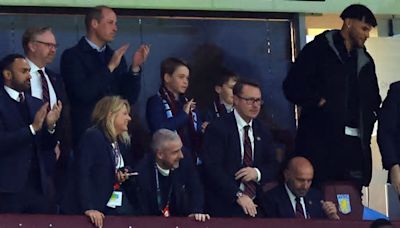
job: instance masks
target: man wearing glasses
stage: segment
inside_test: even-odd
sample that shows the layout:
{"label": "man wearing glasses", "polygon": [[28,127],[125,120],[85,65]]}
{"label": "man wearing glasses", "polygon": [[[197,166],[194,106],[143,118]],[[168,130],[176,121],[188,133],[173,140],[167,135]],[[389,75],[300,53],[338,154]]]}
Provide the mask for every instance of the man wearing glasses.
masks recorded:
{"label": "man wearing glasses", "polygon": [[204,138],[203,151],[202,155],[204,164],[205,176],[206,207],[208,211],[212,216],[223,217],[245,217],[249,216],[254,217],[260,214],[260,207],[257,206],[259,199],[260,193],[263,183],[275,180],[277,172],[277,163],[272,148],[271,133],[256,118],[260,111],[263,102],[259,85],[253,82],[244,80],[239,80],[233,88],[234,111],[218,119],[207,127]]}
{"label": "man wearing glasses", "polygon": [[63,108],[60,119],[55,129],[56,138],[58,142],[55,148],[56,158],[59,159],[57,163],[57,176],[62,178],[56,178],[58,188],[63,189],[61,183],[65,174],[70,150],[72,145],[70,131],[71,133],[70,126],[69,107],[64,86],[63,81],[60,75],[47,68],[48,64],[52,63],[56,55],[57,45],[55,37],[50,27],[29,27],[24,33],[22,37],[22,44],[27,61],[30,67],[31,83],[30,92],[32,96],[42,100],[45,103],[49,103],[48,110],[52,109],[55,104],[59,101],[63,103]]}

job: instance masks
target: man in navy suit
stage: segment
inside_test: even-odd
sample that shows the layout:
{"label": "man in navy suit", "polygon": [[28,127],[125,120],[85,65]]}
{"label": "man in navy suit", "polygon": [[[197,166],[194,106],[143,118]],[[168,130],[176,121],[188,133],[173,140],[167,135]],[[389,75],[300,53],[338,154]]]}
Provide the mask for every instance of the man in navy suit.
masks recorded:
{"label": "man in navy suit", "polygon": [[211,217],[207,214],[203,214],[203,207],[204,201],[203,188],[194,165],[189,155],[184,157],[182,151],[182,142],[178,134],[168,129],[159,129],[154,133],[152,143],[153,153],[147,154],[143,160],[138,165],[136,169],[139,174],[136,178],[137,188],[137,205],[142,215],[161,215],[165,217],[174,216],[187,216],[192,217],[198,221],[205,221]]}
{"label": "man in navy suit", "polygon": [[86,36],[82,37],[77,45],[64,51],[62,55],[60,64],[61,74],[64,79],[68,96],[71,106],[71,110],[73,137],[74,145],[76,145],[81,136],[90,125],[90,117],[96,103],[103,97],[109,95],[119,95],[128,100],[132,106],[136,101],[139,95],[140,89],[140,82],[141,66],[145,61],[149,53],[149,45],[143,45],[136,51],[132,57],[132,62],[128,70],[124,55],[130,44],[126,44],[114,51],[107,44],[113,41],[117,31],[117,17],[115,13],[111,8],[104,6],[98,6],[89,10],[85,18]]}
{"label": "man in navy suit", "polygon": [[266,182],[275,180],[277,171],[277,162],[273,151],[270,132],[256,119],[263,103],[259,85],[250,81],[239,80],[233,88],[234,100],[234,111],[229,114],[219,118],[210,124],[207,128],[205,133],[202,158],[204,163],[206,199],[206,207],[212,216],[225,216],[229,217],[236,216],[244,216],[249,215],[253,217],[260,211],[257,205],[262,188],[262,185]]}
{"label": "man in navy suit", "polygon": [[72,150],[71,127],[69,108],[63,81],[59,74],[57,74],[48,68],[46,66],[53,61],[56,54],[57,46],[56,39],[50,27],[31,27],[26,29],[22,37],[22,44],[29,66],[30,66],[31,84],[30,92],[32,96],[42,100],[44,103],[49,102],[48,110],[55,105],[59,99],[62,101],[63,107],[60,119],[56,128],[56,137],[58,142],[55,148],[57,161],[56,176],[57,193],[60,193],[64,189],[65,179],[71,148]]}
{"label": "man in navy suit", "polygon": [[54,135],[54,126],[59,118],[62,107],[61,102],[57,102],[49,112],[47,109],[49,104],[31,96],[24,92],[30,89],[30,68],[28,63],[24,56],[17,54],[13,54],[5,57],[1,62],[2,83],[4,87],[0,91],[0,213],[50,213],[54,212],[54,207],[51,193],[52,178],[55,162],[55,158],[54,147],[56,143]]}
{"label": "man in navy suit", "polygon": [[391,84],[386,98],[384,101],[378,117],[378,142],[380,150],[382,157],[383,167],[389,171],[390,181],[393,186],[398,193],[400,192],[400,82],[396,82]]}
{"label": "man in navy suit", "polygon": [[284,172],[285,183],[276,187],[265,193],[265,200],[263,200],[263,206],[267,217],[274,218],[300,218],[304,219],[317,218],[326,218],[338,220],[339,218],[336,207],[333,202],[327,201],[323,201],[323,198],[320,192],[310,187],[312,182],[314,170],[310,162],[305,157],[294,157],[289,162]]}

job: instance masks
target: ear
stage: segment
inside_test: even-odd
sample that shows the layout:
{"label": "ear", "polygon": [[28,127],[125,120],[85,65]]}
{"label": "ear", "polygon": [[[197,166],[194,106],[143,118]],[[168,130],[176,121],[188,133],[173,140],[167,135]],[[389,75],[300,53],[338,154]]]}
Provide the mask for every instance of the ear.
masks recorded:
{"label": "ear", "polygon": [[91,23],[91,27],[93,28],[97,28],[98,24],[99,24],[97,20],[96,19],[92,19],[90,25]]}
{"label": "ear", "polygon": [[288,169],[285,169],[283,173],[285,181],[286,182],[289,180],[290,174]]}
{"label": "ear", "polygon": [[10,70],[4,69],[2,72],[2,74],[5,82],[6,81],[10,81],[12,78],[12,74]]}
{"label": "ear", "polygon": [[345,24],[348,29],[351,28],[353,20],[349,18],[346,18],[344,21]]}
{"label": "ear", "polygon": [[222,87],[218,85],[214,86],[214,89],[216,93],[220,94],[222,89]]}
{"label": "ear", "polygon": [[160,151],[156,151],[156,156],[158,160],[163,160],[164,154]]}
{"label": "ear", "polygon": [[169,83],[170,82],[172,77],[171,76],[170,74],[166,73],[165,73],[163,77],[163,79],[165,83]]}
{"label": "ear", "polygon": [[33,43],[35,42],[31,41],[27,43],[29,44],[27,45],[29,50],[33,52],[35,49],[36,49],[34,44]]}

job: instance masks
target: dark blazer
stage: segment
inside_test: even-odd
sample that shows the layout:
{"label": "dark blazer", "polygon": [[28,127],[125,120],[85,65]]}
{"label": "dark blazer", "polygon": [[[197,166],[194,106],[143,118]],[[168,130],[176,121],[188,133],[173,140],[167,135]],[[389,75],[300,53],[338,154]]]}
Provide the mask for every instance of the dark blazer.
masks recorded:
{"label": "dark blazer", "polygon": [[[263,198],[262,203],[266,217],[271,218],[295,218],[295,213],[292,206],[291,202],[284,185],[282,184],[270,190],[271,191],[266,192]],[[320,201],[323,200],[322,194],[316,189],[311,188],[307,194],[304,198],[307,216],[311,218],[326,218],[326,216],[322,209]]]}
{"label": "dark blazer", "polygon": [[[76,187],[79,204],[80,212],[92,209],[105,212],[106,205],[111,196],[113,191],[113,187],[116,182],[114,158],[111,143],[100,129],[96,127],[91,127],[85,132],[79,145],[79,150],[76,159],[76,175],[72,178],[75,178],[77,186]],[[129,166],[131,162],[126,153],[128,149],[124,144],[119,143],[121,153],[124,159],[125,166]],[[121,187],[124,188],[124,185],[129,184],[124,182]],[[124,201],[127,197],[125,195]]]}
{"label": "dark blazer", "polygon": [[[180,162],[180,167],[170,172],[170,176],[172,179],[172,192],[170,206],[170,210],[171,216],[186,216],[192,213],[202,213],[203,211],[204,197],[203,186],[201,185],[199,177],[190,157],[184,157]],[[157,196],[155,159],[153,154],[149,153],[140,161],[135,169],[139,174],[135,179],[137,189],[136,194],[138,210],[143,215],[161,215],[161,212],[158,207]]]}
{"label": "dark blazer", "polygon": [[[240,182],[235,180],[234,176],[237,171],[243,168],[241,156],[240,139],[235,118],[233,112],[212,122],[207,128],[204,137],[202,157],[204,167],[205,179],[204,177],[206,196],[206,207],[213,216],[245,216],[241,208],[236,202],[236,194],[239,190]],[[257,119],[253,119],[254,151],[254,156],[253,167],[258,168],[261,173],[260,185],[257,185],[257,197],[261,194],[262,184],[266,182],[275,180],[278,171],[278,167],[275,155],[272,146],[271,136],[269,130],[262,125]]]}
{"label": "dark blazer", "polygon": [[113,55],[114,51],[107,45],[104,53],[99,53],[88,44],[83,36],[77,45],[64,51],[61,57],[61,61],[60,66],[61,74],[64,80],[71,107],[71,112],[73,127],[74,144],[76,145],[80,137],[90,125],[90,117],[96,103],[103,97],[109,95],[119,95],[128,100],[132,104],[136,103],[140,90],[140,77],[132,73],[127,67],[126,61],[123,57],[118,67],[111,73],[107,67],[107,65]]}
{"label": "dark blazer", "polygon": [[[177,114],[171,118],[167,118],[162,101],[161,97],[156,94],[148,99],[146,109],[146,117],[148,125],[150,129],[153,133],[159,129],[165,128],[174,131],[178,130],[183,129],[183,136],[182,140],[185,147],[191,151],[193,148],[193,144],[188,127],[189,115],[183,110],[184,102],[183,97],[179,100],[177,109],[179,110]],[[197,132],[200,138],[201,130],[201,126],[202,122],[197,112],[196,111],[197,117]]]}
{"label": "dark blazer", "polygon": [[[32,135],[29,126],[25,122],[14,101],[2,87],[0,90],[0,193],[14,193],[19,192],[25,187],[30,169],[30,163],[33,154],[36,150],[40,172],[40,179],[42,188],[45,194],[52,194],[52,178],[55,162],[55,158],[54,147],[56,143],[54,135],[48,133],[45,122],[41,131],[36,132],[36,135]],[[30,116],[33,122],[35,114],[43,104],[42,101],[25,93],[25,101],[28,106]]]}
{"label": "dark blazer", "polygon": [[378,116],[378,142],[380,150],[382,157],[383,167],[389,171],[395,164],[400,164],[400,82],[396,82],[391,84],[386,98],[383,103],[382,107]]}

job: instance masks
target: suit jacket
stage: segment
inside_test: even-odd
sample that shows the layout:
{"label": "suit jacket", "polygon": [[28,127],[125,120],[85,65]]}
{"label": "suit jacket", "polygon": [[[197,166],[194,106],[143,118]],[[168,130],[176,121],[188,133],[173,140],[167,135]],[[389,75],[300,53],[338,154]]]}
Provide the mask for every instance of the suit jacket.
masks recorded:
{"label": "suit jacket", "polygon": [[[76,159],[76,175],[72,178],[75,178],[77,186],[76,189],[79,202],[79,211],[83,212],[87,210],[92,209],[105,212],[107,202],[108,202],[112,194],[114,185],[117,181],[115,173],[115,167],[113,150],[111,143],[100,129],[96,127],[91,127],[85,132],[79,145],[79,150]],[[131,164],[129,157],[126,153],[129,151],[126,145],[119,143],[120,151],[124,159],[125,167]],[[129,181],[125,181],[120,187],[125,189],[125,185],[129,185]],[[127,199],[126,194],[123,200]]]}
{"label": "suit jacket", "polygon": [[109,95],[119,95],[128,100],[132,104],[136,103],[140,90],[140,77],[128,71],[126,62],[123,57],[120,63],[116,69],[111,73],[107,67],[107,65],[111,58],[114,52],[108,45],[103,53],[99,53],[88,44],[83,36],[77,45],[64,51],[61,57],[60,70],[65,83],[67,93],[70,100],[73,128],[74,144],[76,145],[79,139],[84,132],[90,125],[90,117],[96,103],[103,97]]}
{"label": "suit jacket", "polygon": [[[28,178],[31,165],[30,164],[33,154],[36,153],[40,172],[40,179],[42,188],[45,194],[52,194],[52,178],[55,162],[55,158],[54,147],[56,143],[55,137],[47,131],[46,123],[44,123],[41,131],[36,132],[36,135],[32,135],[29,127],[24,120],[14,101],[2,87],[0,90],[0,192],[5,193],[15,193],[20,191],[24,188]],[[33,122],[35,114],[43,104],[42,101],[25,93],[25,101],[28,106],[30,116]]]}
{"label": "suit jacket", "polygon": [[[292,206],[289,196],[284,185],[280,184],[266,193],[263,198],[262,203],[266,217],[273,218],[295,218],[295,213]],[[320,201],[324,199],[323,198],[320,192],[315,189],[311,188],[307,194],[304,198],[307,216],[311,218],[326,218],[326,216],[322,209]]]}
{"label": "suit jacket", "polygon": [[400,82],[396,82],[391,84],[386,98],[383,103],[382,107],[378,116],[378,142],[380,150],[382,157],[383,167],[389,171],[393,165],[400,164]]}
{"label": "suit jacket", "polygon": [[[214,216],[244,216],[242,209],[236,202],[236,194],[239,190],[240,182],[235,180],[235,173],[243,167],[241,155],[240,140],[235,117],[233,112],[212,122],[206,129],[203,145],[202,158],[205,176],[206,206],[210,213]],[[258,168],[261,174],[261,178],[260,183],[257,187],[257,196],[261,194],[261,187],[263,183],[270,181],[275,180],[277,174],[278,168],[275,155],[272,148],[271,136],[269,130],[263,126],[257,119],[253,119],[254,151],[253,167]]]}
{"label": "suit jacket", "polygon": [[[188,156],[181,159],[179,168],[178,168],[170,172],[170,176],[172,185],[172,192],[170,202],[170,214],[173,216],[186,216],[192,213],[202,213],[203,211],[204,197],[203,186],[202,186],[198,175],[190,156]],[[138,210],[143,215],[162,215],[157,202],[157,196],[156,177],[155,158],[153,154],[146,154],[146,156],[140,161],[135,169],[140,174],[135,178],[136,188],[136,194]]]}

